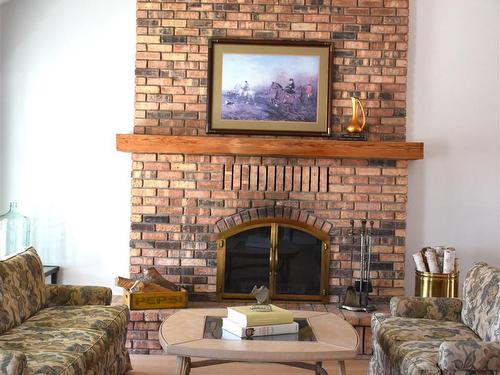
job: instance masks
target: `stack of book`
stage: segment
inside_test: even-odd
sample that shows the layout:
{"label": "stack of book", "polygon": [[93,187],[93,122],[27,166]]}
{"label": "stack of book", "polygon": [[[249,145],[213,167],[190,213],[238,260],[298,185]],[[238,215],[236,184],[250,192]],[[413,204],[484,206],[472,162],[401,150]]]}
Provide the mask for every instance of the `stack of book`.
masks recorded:
{"label": "stack of book", "polygon": [[[258,309],[254,309],[250,306],[227,307],[227,318],[223,318],[222,329],[223,327],[223,338],[228,339],[236,339],[258,337],[268,336],[271,340],[271,336],[282,335],[278,339],[285,340],[283,339],[292,340],[297,339],[299,327],[298,323],[293,321],[293,315],[291,312],[270,304],[270,311],[262,311]],[[290,335],[287,337],[283,336]]]}

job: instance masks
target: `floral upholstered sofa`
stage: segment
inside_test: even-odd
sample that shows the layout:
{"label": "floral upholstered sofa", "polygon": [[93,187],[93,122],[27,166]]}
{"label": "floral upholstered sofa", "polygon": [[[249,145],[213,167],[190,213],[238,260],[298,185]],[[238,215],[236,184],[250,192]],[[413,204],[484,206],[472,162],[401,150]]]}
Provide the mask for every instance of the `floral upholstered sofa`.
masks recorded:
{"label": "floral upholstered sofa", "polygon": [[500,269],[478,262],[468,273],[464,281],[463,300],[447,298],[392,298],[391,303],[391,314],[374,314],[372,318],[373,356],[370,362],[369,375],[387,375],[406,374],[411,375],[444,374],[500,374]]}
{"label": "floral upholstered sofa", "polygon": [[36,252],[33,247],[0,262],[0,375],[60,374],[69,375],[75,374],[118,375],[125,374],[130,367],[130,362],[125,344],[129,313],[125,305],[109,306],[111,299],[111,290],[103,287],[45,285],[42,264]]}

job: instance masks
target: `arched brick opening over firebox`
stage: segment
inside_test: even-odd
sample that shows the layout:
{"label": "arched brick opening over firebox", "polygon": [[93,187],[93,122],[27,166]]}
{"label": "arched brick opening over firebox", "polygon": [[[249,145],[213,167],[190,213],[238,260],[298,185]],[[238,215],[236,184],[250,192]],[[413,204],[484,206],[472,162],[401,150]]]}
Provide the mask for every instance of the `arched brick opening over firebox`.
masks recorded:
{"label": "arched brick opening over firebox", "polygon": [[257,209],[243,211],[218,222],[217,247],[217,300],[230,299],[253,299],[250,293],[254,287],[263,285],[269,288],[269,297],[274,300],[312,301],[329,302],[330,237],[329,232],[332,225],[304,211],[290,208],[264,207]]}
{"label": "arched brick opening over firebox", "polygon": [[293,221],[307,225],[327,234],[329,234],[333,228],[332,224],[325,220],[317,217],[304,210],[301,210],[290,207],[270,206],[267,207],[253,208],[242,211],[222,219],[217,222],[214,230],[219,233],[226,231],[242,224],[257,220],[278,218]]}

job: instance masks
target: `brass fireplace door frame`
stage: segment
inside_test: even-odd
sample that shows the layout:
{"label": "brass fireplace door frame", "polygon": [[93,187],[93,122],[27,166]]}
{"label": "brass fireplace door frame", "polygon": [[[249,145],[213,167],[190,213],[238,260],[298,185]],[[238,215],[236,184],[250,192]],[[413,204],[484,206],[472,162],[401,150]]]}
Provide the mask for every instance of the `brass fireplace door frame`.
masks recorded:
{"label": "brass fireplace door frame", "polygon": [[[329,269],[330,249],[330,239],[328,235],[311,226],[286,219],[273,218],[256,220],[242,224],[219,234],[217,240],[217,284],[216,297],[219,302],[225,299],[255,299],[250,294],[242,293],[224,293],[224,283],[226,252],[226,239],[244,231],[261,227],[271,227],[271,245],[269,257],[270,266],[269,279],[270,298],[274,300],[317,301],[328,302]],[[278,259],[279,255],[277,250],[278,242],[278,230],[279,226],[291,228],[305,232],[322,241],[321,265],[320,294],[312,296],[304,295],[277,294],[275,291]]]}

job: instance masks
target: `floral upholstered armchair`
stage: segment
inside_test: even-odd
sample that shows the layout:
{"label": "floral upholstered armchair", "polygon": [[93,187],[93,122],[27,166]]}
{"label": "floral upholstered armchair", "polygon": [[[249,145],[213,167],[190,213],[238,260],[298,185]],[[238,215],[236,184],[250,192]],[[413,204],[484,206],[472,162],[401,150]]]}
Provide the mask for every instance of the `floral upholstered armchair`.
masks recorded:
{"label": "floral upholstered armchair", "polygon": [[479,262],[467,273],[463,290],[463,300],[448,298],[421,298],[415,297],[395,298],[391,299],[391,314],[375,313],[372,318],[373,356],[370,362],[369,375],[394,375],[398,374],[417,375],[440,374],[500,374],[500,269]]}
{"label": "floral upholstered armchair", "polygon": [[33,374],[60,375],[124,375],[130,368],[129,356],[125,346],[129,313],[127,306],[123,305],[109,306],[111,299],[111,289],[102,287],[81,286],[45,285],[42,264],[34,248],[29,249],[0,262],[0,375],[29,375]]}

